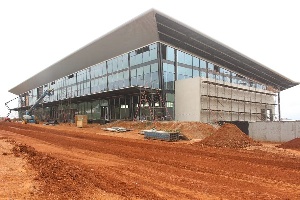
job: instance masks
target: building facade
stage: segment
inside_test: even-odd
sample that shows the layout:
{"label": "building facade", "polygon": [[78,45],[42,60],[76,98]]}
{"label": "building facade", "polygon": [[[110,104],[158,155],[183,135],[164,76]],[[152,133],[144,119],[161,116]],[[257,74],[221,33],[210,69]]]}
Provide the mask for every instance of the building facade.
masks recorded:
{"label": "building facade", "polygon": [[34,111],[34,114],[43,120],[54,119],[61,121],[72,121],[77,113],[87,115],[90,121],[136,120],[168,120],[213,122],[218,121],[262,121],[275,119],[275,107],[278,103],[280,91],[290,88],[298,84],[203,34],[155,10],[150,10],[56,63],[10,90],[14,94],[19,95],[19,106],[14,109],[19,111],[20,117],[32,106],[47,89],[54,89],[53,94],[44,98]]}

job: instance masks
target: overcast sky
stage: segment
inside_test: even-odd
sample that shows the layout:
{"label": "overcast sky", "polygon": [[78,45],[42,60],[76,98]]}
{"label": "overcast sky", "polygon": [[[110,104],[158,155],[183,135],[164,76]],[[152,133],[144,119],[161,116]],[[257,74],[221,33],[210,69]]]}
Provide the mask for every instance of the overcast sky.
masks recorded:
{"label": "overcast sky", "polygon": [[[300,31],[299,26],[300,22],[299,1],[295,0],[253,0],[249,1],[217,0],[202,1],[188,0],[181,1],[167,0],[131,0],[121,1],[111,0],[107,1],[77,0],[51,0],[47,1],[33,0],[11,0],[0,2],[0,56],[1,75],[0,82],[0,116],[4,116],[8,113],[4,103],[16,97],[7,91],[10,89],[82,47],[140,14],[152,8],[156,9],[168,15],[221,42],[295,81],[300,82],[299,50],[300,44]],[[300,121],[300,86],[296,86],[281,93],[281,117]],[[17,101],[9,103],[9,107],[16,107]]]}

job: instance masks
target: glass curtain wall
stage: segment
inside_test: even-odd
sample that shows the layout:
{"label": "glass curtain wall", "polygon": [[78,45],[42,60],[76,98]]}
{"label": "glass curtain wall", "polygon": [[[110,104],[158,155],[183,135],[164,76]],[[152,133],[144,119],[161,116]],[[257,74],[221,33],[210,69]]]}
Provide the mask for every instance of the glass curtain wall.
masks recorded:
{"label": "glass curtain wall", "polygon": [[[154,112],[159,113],[159,118],[170,119],[174,118],[175,102],[174,103],[175,85],[175,81],[185,79],[196,77],[211,78],[220,81],[229,82],[265,90],[267,85],[262,84],[210,62],[173,47],[160,43],[153,43],[111,59],[94,65],[53,81],[42,86],[31,90],[21,95],[24,100],[20,102],[20,107],[23,101],[27,106],[33,105],[42,91],[48,88],[54,89],[54,94],[44,99],[47,102],[59,102],[62,100],[93,94],[135,86],[142,86],[162,90],[161,94],[155,94],[150,104],[143,101],[142,106],[149,114],[155,116]],[[87,114],[94,119],[102,118],[121,119],[133,118],[141,103],[141,99],[138,95],[133,97],[130,95],[122,95],[111,100],[106,99],[105,105],[97,100],[90,101],[88,105],[77,104],[78,113]],[[149,108],[153,108],[152,112]]]}

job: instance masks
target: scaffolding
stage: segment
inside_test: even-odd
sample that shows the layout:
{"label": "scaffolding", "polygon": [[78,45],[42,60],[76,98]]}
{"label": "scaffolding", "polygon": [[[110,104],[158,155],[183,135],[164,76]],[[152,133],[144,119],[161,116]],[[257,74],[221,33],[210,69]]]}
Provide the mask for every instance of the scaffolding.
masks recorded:
{"label": "scaffolding", "polygon": [[202,121],[205,121],[210,123],[214,123],[218,121],[262,121],[266,120],[271,121],[275,118],[275,106],[277,105],[275,99],[276,93],[272,92],[273,91],[261,90],[253,87],[241,85],[236,84],[209,78],[204,78],[201,82],[203,91],[201,95],[201,112],[204,117],[202,117]]}
{"label": "scaffolding", "polygon": [[[148,120],[152,121],[163,120],[167,120],[167,118],[172,121],[172,117],[168,111],[167,106],[161,93],[161,89],[153,89],[145,87],[139,87],[139,99],[138,106],[135,112],[133,121],[134,120]],[[150,113],[148,115],[143,112],[146,108],[149,112]]]}

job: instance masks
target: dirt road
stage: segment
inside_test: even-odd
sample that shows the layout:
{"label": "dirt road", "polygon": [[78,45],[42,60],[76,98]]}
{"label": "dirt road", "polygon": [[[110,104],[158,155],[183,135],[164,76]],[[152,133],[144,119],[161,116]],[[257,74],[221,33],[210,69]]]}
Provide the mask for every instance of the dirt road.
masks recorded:
{"label": "dirt road", "polygon": [[[211,148],[185,142],[174,143],[152,140],[145,140],[140,136],[129,138],[110,136],[100,129],[79,129],[75,127],[59,126],[53,127],[38,125],[11,123],[0,123],[0,137],[9,138],[16,141],[15,155],[21,154],[26,157],[30,166],[37,172],[36,180],[41,185],[33,198],[54,199],[300,199],[300,157],[294,154],[274,153],[264,151],[257,148],[239,149],[217,148]],[[8,199],[0,194],[0,198]],[[6,155],[0,155],[2,158]]]}

